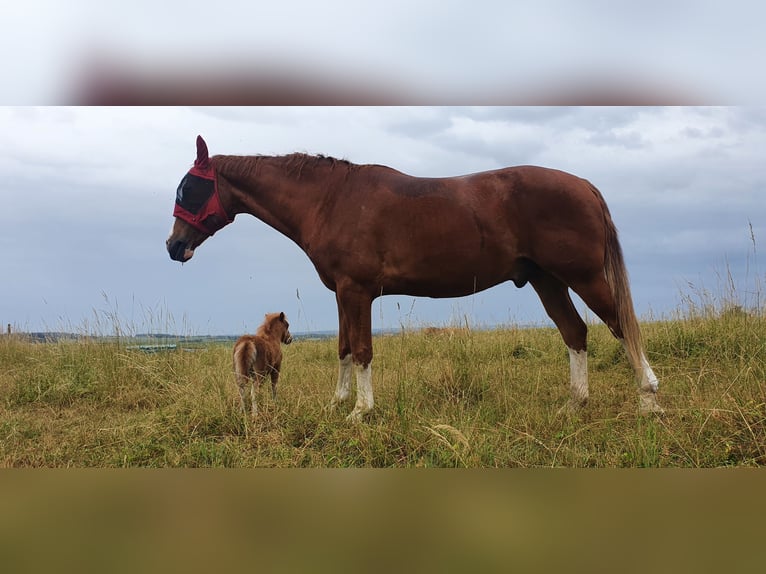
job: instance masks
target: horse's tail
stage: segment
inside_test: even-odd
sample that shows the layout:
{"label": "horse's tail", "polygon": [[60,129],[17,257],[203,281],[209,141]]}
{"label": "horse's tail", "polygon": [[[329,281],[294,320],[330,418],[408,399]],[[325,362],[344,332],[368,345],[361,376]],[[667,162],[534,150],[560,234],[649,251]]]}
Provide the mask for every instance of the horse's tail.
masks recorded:
{"label": "horse's tail", "polygon": [[605,201],[598,189],[592,186],[593,191],[602,205],[604,217],[606,238],[604,273],[615,302],[618,323],[621,330],[625,348],[629,356],[630,362],[636,370],[640,370],[643,354],[643,341],[638,321],[636,317],[623,254],[616,229]]}
{"label": "horse's tail", "polygon": [[257,350],[255,345],[251,340],[241,339],[235,344],[233,356],[233,360],[235,376],[238,384],[244,384],[249,377],[251,368],[255,361]]}

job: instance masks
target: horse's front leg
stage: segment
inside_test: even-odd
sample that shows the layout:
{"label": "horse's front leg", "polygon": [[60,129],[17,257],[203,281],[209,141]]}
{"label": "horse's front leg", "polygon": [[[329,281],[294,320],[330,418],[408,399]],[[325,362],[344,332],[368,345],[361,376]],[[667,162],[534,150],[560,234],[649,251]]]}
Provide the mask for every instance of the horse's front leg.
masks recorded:
{"label": "horse's front leg", "polygon": [[341,350],[339,362],[338,379],[336,389],[330,404],[330,408],[334,408],[347,400],[350,394],[352,381],[352,372],[353,366],[351,353],[349,352],[343,355]]}
{"label": "horse's front leg", "polygon": [[346,401],[350,395],[352,380],[352,374],[353,366],[352,357],[345,317],[340,301],[336,295],[338,307],[339,323],[339,363],[338,378],[335,393],[328,408],[333,409],[338,405]]}
{"label": "horse's front leg", "polygon": [[372,384],[371,359],[367,364],[360,363],[360,364],[355,363],[354,368],[356,372],[357,386],[357,399],[354,409],[346,419],[355,422],[359,422],[365,414],[369,412],[373,409],[374,403]]}
{"label": "horse's front leg", "polygon": [[371,325],[371,308],[372,298],[362,290],[352,286],[338,291],[337,297],[339,313],[339,351],[340,363],[338,384],[333,404],[346,400],[350,392],[352,369],[356,373],[357,385],[357,397],[355,407],[346,419],[356,422],[360,421],[364,414],[372,410],[374,403],[371,376],[372,346]]}
{"label": "horse's front leg", "polygon": [[271,382],[271,386],[272,400],[276,403],[277,393],[277,386],[279,381],[279,377],[280,373],[279,368],[274,368],[270,374]]}

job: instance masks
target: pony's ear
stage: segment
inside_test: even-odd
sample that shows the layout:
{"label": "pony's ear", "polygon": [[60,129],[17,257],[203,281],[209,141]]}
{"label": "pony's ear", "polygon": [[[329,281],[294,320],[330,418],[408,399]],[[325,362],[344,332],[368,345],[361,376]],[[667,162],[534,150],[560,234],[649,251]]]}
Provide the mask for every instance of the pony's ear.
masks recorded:
{"label": "pony's ear", "polygon": [[279,317],[281,321],[284,321],[285,320],[285,316],[284,312],[280,312],[280,316]]}
{"label": "pony's ear", "polygon": [[197,157],[195,161],[195,166],[200,167],[206,167],[209,162],[209,156],[208,149],[206,143],[200,135],[198,135],[196,141],[197,153]]}

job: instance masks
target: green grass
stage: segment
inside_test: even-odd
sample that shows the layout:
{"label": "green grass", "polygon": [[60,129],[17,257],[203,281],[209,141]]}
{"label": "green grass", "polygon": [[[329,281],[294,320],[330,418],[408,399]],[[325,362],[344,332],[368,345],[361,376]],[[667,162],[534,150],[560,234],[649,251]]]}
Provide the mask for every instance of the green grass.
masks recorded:
{"label": "green grass", "polygon": [[363,425],[344,421],[353,404],[327,412],[337,376],[336,340],[298,342],[286,348],[278,400],[274,404],[266,387],[260,391],[260,416],[253,422],[239,413],[228,345],[211,345],[192,352],[140,353],[113,342],[94,340],[39,344],[12,336],[0,337],[0,466],[12,467],[670,467],[762,466],[766,460],[766,318],[732,307],[722,312],[690,313],[688,317],[643,324],[648,356],[661,382],[659,400],[668,413],[663,417],[640,417],[635,381],[621,347],[600,324],[589,329],[590,404],[575,414],[560,412],[568,397],[568,354],[556,329],[528,329],[407,331],[374,339],[373,380],[376,406]]}

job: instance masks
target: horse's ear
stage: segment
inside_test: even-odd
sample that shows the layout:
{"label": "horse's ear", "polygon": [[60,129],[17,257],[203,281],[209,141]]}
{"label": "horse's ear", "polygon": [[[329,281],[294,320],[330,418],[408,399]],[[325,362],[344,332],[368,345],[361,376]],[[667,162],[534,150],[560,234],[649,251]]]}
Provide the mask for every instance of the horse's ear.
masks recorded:
{"label": "horse's ear", "polygon": [[284,321],[285,320],[285,316],[284,312],[280,312],[280,316],[279,317],[281,321]]}
{"label": "horse's ear", "polygon": [[197,154],[197,158],[195,161],[195,165],[199,167],[206,167],[209,161],[209,156],[208,149],[206,143],[202,137],[198,135],[196,140]]}

